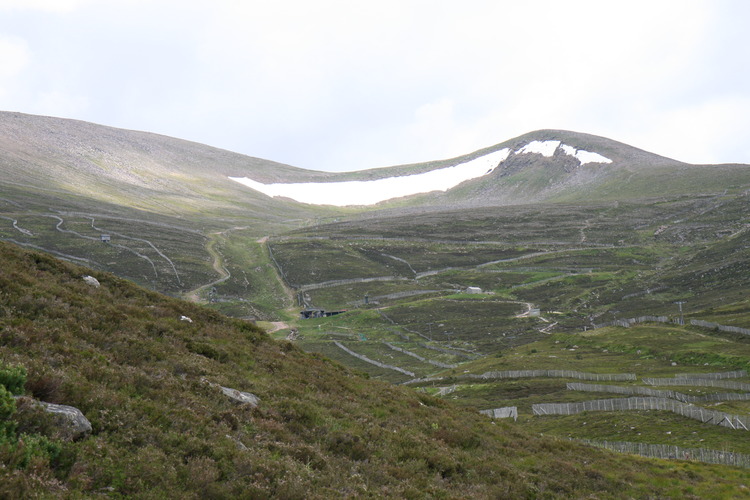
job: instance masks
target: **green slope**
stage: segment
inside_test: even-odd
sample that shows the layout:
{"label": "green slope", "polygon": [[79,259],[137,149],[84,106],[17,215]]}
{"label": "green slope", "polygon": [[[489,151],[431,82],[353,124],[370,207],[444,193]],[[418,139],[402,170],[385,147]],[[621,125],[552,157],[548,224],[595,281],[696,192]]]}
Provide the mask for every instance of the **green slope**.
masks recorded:
{"label": "green slope", "polygon": [[[564,441],[538,437],[511,423],[494,423],[470,409],[462,410],[429,396],[366,379],[330,361],[303,353],[288,342],[276,343],[248,323],[223,317],[215,312],[149,292],[109,274],[95,272],[2,243],[0,249],[3,265],[0,269],[0,362],[3,367],[22,366],[28,372],[24,394],[77,407],[92,421],[93,434],[76,442],[60,441],[52,424],[27,408],[16,411],[11,417],[19,426],[0,447],[0,496],[75,498],[103,495],[118,497],[219,498],[427,498],[681,497],[732,496],[742,494],[747,472],[726,467],[652,461],[616,455]],[[261,399],[257,408],[235,405],[209,382],[254,393]],[[44,435],[51,444],[27,462],[19,457]],[[81,276],[91,273],[102,283],[97,289],[85,283]],[[17,431],[26,434],[17,442]]]}

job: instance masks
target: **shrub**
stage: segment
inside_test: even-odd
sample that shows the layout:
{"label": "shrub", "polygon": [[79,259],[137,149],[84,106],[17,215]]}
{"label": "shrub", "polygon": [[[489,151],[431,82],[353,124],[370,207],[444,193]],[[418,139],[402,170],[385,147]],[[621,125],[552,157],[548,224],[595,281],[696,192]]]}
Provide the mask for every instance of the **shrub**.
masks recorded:
{"label": "shrub", "polygon": [[23,393],[25,383],[27,374],[25,368],[21,366],[7,367],[0,366],[0,386],[4,386],[12,395],[19,395]]}
{"label": "shrub", "polygon": [[0,445],[7,443],[15,436],[15,423],[9,420],[15,412],[16,408],[15,400],[11,392],[6,389],[4,385],[0,385]]}

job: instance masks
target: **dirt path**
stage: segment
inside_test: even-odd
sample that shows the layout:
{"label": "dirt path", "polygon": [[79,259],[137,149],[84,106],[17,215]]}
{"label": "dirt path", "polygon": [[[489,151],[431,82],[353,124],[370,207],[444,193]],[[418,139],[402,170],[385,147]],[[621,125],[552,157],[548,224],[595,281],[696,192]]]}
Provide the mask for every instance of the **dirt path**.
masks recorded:
{"label": "dirt path", "polygon": [[271,322],[272,326],[271,328],[267,330],[267,333],[273,333],[280,330],[285,329],[289,329],[290,327],[287,323],[278,321],[279,322]]}
{"label": "dirt path", "polygon": [[205,290],[227,280],[231,277],[231,273],[226,268],[223,263],[223,259],[221,255],[215,247],[217,243],[230,229],[223,231],[208,234],[209,241],[205,247],[212,259],[213,269],[221,276],[216,280],[212,281],[186,293],[185,298],[193,302],[199,302],[201,293]]}

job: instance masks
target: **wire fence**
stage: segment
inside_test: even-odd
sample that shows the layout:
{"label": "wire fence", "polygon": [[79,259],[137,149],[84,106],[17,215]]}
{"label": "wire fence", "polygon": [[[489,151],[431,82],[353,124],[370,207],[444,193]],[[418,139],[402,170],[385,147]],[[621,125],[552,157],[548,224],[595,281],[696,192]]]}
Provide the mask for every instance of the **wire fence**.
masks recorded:
{"label": "wire fence", "polygon": [[652,458],[685,460],[750,468],[750,455],[734,452],[697,448],[688,448],[671,445],[628,442],[598,441],[583,439],[574,440],[591,446],[608,449],[616,452],[634,454]]}
{"label": "wire fence", "polygon": [[638,317],[625,319],[620,319],[605,323],[597,324],[593,325],[595,329],[611,326],[631,327],[634,324],[648,322],[670,323],[674,321],[666,316],[653,316],[647,315]]}
{"label": "wire fence", "polygon": [[357,278],[333,280],[318,283],[304,284],[305,285],[297,284],[290,284],[290,286],[301,292],[305,292],[317,289],[333,287],[350,284],[371,282],[394,281],[407,281],[409,278],[398,276],[379,276],[377,277]]}
{"label": "wire fence", "polygon": [[647,387],[631,386],[621,386],[597,384],[571,383],[567,383],[567,389],[570,390],[588,392],[602,392],[638,396],[658,397],[677,400],[686,403],[722,401],[745,401],[750,400],[750,393],[719,393],[700,395],[700,396],[684,394],[676,391],[652,389]]}
{"label": "wire fence", "polygon": [[458,386],[454,384],[455,385],[438,388],[439,389],[436,395],[441,397],[444,396],[448,395],[456,391],[458,387]]}
{"label": "wire fence", "polygon": [[539,378],[543,377],[552,378],[568,378],[592,381],[635,381],[637,378],[635,374],[626,373],[612,374],[599,374],[566,370],[511,370],[507,371],[492,371],[481,374],[464,374],[451,377],[431,377],[414,379],[403,383],[406,385],[420,383],[448,381],[483,380],[509,379],[518,378]]}
{"label": "wire fence", "polygon": [[461,291],[458,289],[438,289],[434,290],[416,290],[397,292],[383,295],[368,297],[368,299],[360,299],[348,302],[348,304],[356,307],[360,307],[369,304],[376,304],[381,301],[392,300],[428,294],[445,293],[457,293]]}
{"label": "wire fence", "polygon": [[750,400],[750,393],[715,393],[699,396],[693,396],[691,395],[687,396],[687,402],[702,402],[725,401],[746,401]]}
{"label": "wire fence", "polygon": [[713,373],[693,373],[679,374],[675,375],[675,378],[686,379],[693,379],[697,378],[702,379],[719,379],[742,378],[747,377],[747,371],[743,370],[738,370],[734,371]]}
{"label": "wire fence", "polygon": [[746,335],[750,335],[750,329],[732,326],[722,325],[715,323],[706,321],[698,320],[691,320],[690,323],[695,326],[699,326],[707,328],[717,329],[724,332],[737,333]]}
{"label": "wire fence", "polygon": [[396,371],[411,377],[415,377],[415,374],[412,372],[396,366],[385,364],[355,352],[348,348],[338,341],[332,342],[338,347],[343,350],[347,353],[365,362],[382,368]]}
{"label": "wire fence", "polygon": [[672,399],[683,402],[688,402],[689,396],[675,391],[659,390],[646,387],[634,386],[624,386],[578,383],[566,383],[567,390],[587,392],[600,392],[638,396],[658,397],[661,398]]}
{"label": "wire fence", "polygon": [[655,386],[687,386],[714,387],[746,391],[750,391],[750,384],[747,383],[704,378],[642,378],[643,383]]}
{"label": "wire fence", "polygon": [[[611,326],[631,327],[634,324],[649,322],[672,323],[681,325],[685,322],[679,318],[672,318],[665,316],[651,316],[647,315],[638,317],[625,319],[620,319],[605,323],[597,324],[592,325],[596,329]],[[694,319],[690,319],[690,324],[694,326],[698,326],[706,328],[715,329],[723,332],[736,333],[746,335],[750,335],[750,329],[733,326],[723,325],[717,323]]]}
{"label": "wire fence", "polygon": [[574,403],[545,403],[532,405],[532,411],[534,415],[572,415],[587,411],[620,411],[643,410],[657,410],[670,411],[685,417],[720,426],[736,429],[748,430],[750,423],[750,417],[743,417],[706,409],[666,398],[650,397],[631,397],[625,398],[594,400]]}
{"label": "wire fence", "polygon": [[567,370],[509,370],[507,371],[494,371],[486,372],[480,375],[465,375],[469,378],[492,379],[519,378],[533,378],[540,377],[563,378],[569,378],[592,381],[633,381],[637,379],[636,375],[628,373],[610,374],[601,374],[582,372]]}
{"label": "wire fence", "polygon": [[515,422],[518,417],[517,407],[507,407],[491,409],[483,410],[480,411],[481,414],[487,415],[494,419],[503,418],[513,418]]}
{"label": "wire fence", "polygon": [[384,342],[384,344],[391,349],[397,351],[426,363],[442,368],[455,368],[459,365],[454,364],[450,364],[444,363],[426,358],[419,355],[415,353],[402,348],[396,346],[388,342]]}

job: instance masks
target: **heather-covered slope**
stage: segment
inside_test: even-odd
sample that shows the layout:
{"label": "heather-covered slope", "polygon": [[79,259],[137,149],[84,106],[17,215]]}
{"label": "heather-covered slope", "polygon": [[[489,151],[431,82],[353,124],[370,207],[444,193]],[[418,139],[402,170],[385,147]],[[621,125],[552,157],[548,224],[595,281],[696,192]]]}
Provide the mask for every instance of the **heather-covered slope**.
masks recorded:
{"label": "heather-covered slope", "polygon": [[[217,285],[220,301],[235,315],[278,320],[277,310],[286,308],[290,300],[279,290],[268,291],[269,277],[254,274],[271,272],[264,248],[257,242],[292,229],[348,220],[365,228],[400,218],[438,211],[445,213],[517,205],[550,207],[551,202],[585,206],[594,203],[652,203],[655,198],[735,196],[750,189],[750,167],[746,165],[691,166],[598,136],[558,130],[536,131],[457,158],[344,173],[314,172],[155,134],[117,129],[74,120],[0,112],[0,238],[127,278],[161,292],[188,297],[204,297]],[[299,203],[283,196],[286,184],[294,183],[323,203],[333,203],[333,198],[320,184],[351,186],[354,181],[358,189],[375,190],[378,185],[388,193],[373,199],[401,196],[372,205],[351,207]],[[405,182],[410,186],[447,186],[443,178],[468,179],[447,190],[408,195],[387,187]],[[230,177],[249,178],[255,183],[274,186],[272,197],[233,181]],[[110,244],[102,245],[99,238],[104,234],[111,236]],[[462,170],[471,166],[474,177],[469,179]]]}
{"label": "heather-covered slope", "polygon": [[[59,441],[50,423],[18,410],[9,417],[19,425],[0,446],[0,497],[78,497],[95,495],[185,498],[318,498],[367,497],[443,498],[676,497],[732,496],[742,494],[747,472],[730,468],[643,460],[604,452],[564,441],[533,436],[512,424],[494,423],[470,409],[459,409],[435,398],[367,379],[321,357],[305,354],[287,342],[275,343],[250,323],[227,318],[213,311],[148,292],[110,274],[95,272],[3,243],[0,247],[0,370],[21,366],[28,372],[22,393],[42,400],[76,406],[92,421],[93,434],[76,442]],[[257,407],[235,404],[212,383],[253,393],[261,399]],[[41,440],[46,435],[53,444],[24,462],[24,449]],[[100,281],[100,287],[89,286],[81,277],[90,273]]]}

